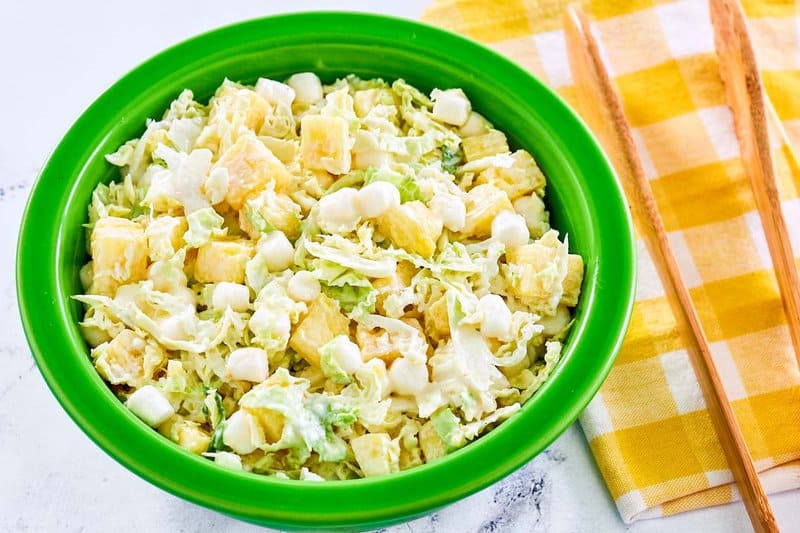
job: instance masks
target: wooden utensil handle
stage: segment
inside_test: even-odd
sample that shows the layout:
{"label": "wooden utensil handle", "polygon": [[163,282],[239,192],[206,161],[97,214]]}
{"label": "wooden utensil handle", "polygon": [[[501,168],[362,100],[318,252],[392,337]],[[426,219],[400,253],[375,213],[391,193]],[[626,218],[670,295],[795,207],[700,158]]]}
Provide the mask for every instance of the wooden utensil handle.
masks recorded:
{"label": "wooden utensil handle", "polygon": [[777,172],[769,137],[768,124],[767,102],[742,8],[736,0],[710,0],[710,11],[720,65],[720,73],[724,81],[728,103],[733,112],[735,128],[741,149],[741,159],[749,179],[755,202],[760,217],[777,281],[791,339],[796,356],[800,363],[800,282],[777,183]]}

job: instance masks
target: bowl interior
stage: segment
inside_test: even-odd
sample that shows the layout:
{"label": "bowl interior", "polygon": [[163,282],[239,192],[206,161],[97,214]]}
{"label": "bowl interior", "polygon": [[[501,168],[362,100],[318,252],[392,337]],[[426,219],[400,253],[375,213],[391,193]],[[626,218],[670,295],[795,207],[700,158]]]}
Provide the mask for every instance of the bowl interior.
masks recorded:
{"label": "bowl interior", "polygon": [[[630,220],[609,164],[585,128],[560,99],[517,66],[473,42],[421,24],[379,16],[338,13],[308,13],[249,21],[197,37],[164,52],[137,68],[101,96],[75,124],[52,155],[34,189],[22,225],[18,255],[18,290],[23,323],[37,363],[58,400],[88,435],[124,465],[159,486],[187,499],[248,520],[277,527],[373,527],[418,515],[480,489],[523,464],[561,433],[588,403],[609,370],[627,324],[633,295],[633,245]],[[146,118],[157,118],[184,87],[193,90],[197,99],[205,102],[224,78],[253,83],[260,75],[282,80],[297,71],[315,71],[327,82],[352,72],[361,77],[403,78],[422,89],[462,87],[478,110],[507,135],[513,148],[525,148],[534,155],[549,180],[547,199],[554,226],[569,234],[570,249],[586,259],[586,272],[583,293],[563,359],[553,376],[518,414],[485,437],[437,462],[384,478],[320,484],[289,482],[224,470],[179,448],[141,423],[118,402],[93,369],[76,325],[82,310],[69,296],[81,292],[78,271],[87,259],[83,225],[93,187],[117,176],[103,156],[143,131]]]}

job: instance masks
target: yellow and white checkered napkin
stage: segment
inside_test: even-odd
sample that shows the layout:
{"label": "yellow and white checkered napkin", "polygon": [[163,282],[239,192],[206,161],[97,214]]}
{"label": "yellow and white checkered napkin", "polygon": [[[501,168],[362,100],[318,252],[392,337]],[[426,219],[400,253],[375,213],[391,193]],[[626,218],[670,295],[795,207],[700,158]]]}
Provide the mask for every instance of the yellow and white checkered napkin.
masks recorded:
{"label": "yellow and white checkered napkin", "polygon": [[[713,355],[768,493],[800,487],[800,372],[791,344],[764,235],[739,155],[739,149],[718,68],[706,0],[669,2],[650,0],[593,0],[584,6],[595,21],[593,28],[603,57],[619,91],[673,247],[713,350]],[[629,333],[610,376],[581,419],[589,444],[623,519],[627,522],[735,501],[739,497],[705,407],[705,403],[649,255],[640,240],[637,300]],[[437,0],[422,18],[482,41],[525,66],[571,102],[575,102],[561,21],[566,0]],[[767,91],[796,149],[800,141],[800,7],[793,2],[750,0],[744,2]],[[800,251],[800,185],[789,147],[778,143],[775,148],[785,208],[795,251]]]}

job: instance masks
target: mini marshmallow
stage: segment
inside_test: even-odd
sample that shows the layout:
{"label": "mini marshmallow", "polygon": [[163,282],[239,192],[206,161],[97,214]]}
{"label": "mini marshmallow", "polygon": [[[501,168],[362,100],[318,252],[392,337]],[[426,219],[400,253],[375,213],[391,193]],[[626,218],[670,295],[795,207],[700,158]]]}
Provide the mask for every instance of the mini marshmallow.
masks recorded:
{"label": "mini marshmallow", "polygon": [[171,404],[159,389],[151,385],[145,385],[130,395],[126,403],[128,409],[150,426],[155,427],[159,426],[176,413]]}
{"label": "mini marshmallow", "polygon": [[230,353],[227,359],[226,364],[228,372],[232,379],[238,380],[242,380],[259,383],[266,379],[269,371],[267,354],[263,349],[255,347],[239,348]]}

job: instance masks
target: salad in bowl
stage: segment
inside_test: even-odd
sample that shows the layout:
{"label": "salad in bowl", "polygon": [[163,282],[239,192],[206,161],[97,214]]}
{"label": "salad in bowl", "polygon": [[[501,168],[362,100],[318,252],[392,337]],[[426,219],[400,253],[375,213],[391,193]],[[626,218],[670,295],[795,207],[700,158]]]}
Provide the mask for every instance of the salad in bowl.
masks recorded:
{"label": "salad in bowl", "polygon": [[314,73],[302,72],[281,82],[261,77],[253,87],[226,80],[206,105],[195,100],[191,91],[184,90],[159,119],[149,120],[143,135],[124,144],[106,159],[120,169],[118,180],[94,188],[86,226],[90,260],[81,270],[83,317],[80,326],[96,370],[133,414],[177,444],[225,467],[285,478],[321,481],[387,475],[436,460],[482,436],[513,415],[536,392],[555,367],[580,294],[584,264],[581,256],[569,253],[567,236],[550,227],[545,201],[546,179],[530,152],[510,149],[505,135],[474,110],[467,95],[458,88],[436,89],[428,95],[400,79],[390,82],[349,76],[325,86]]}

